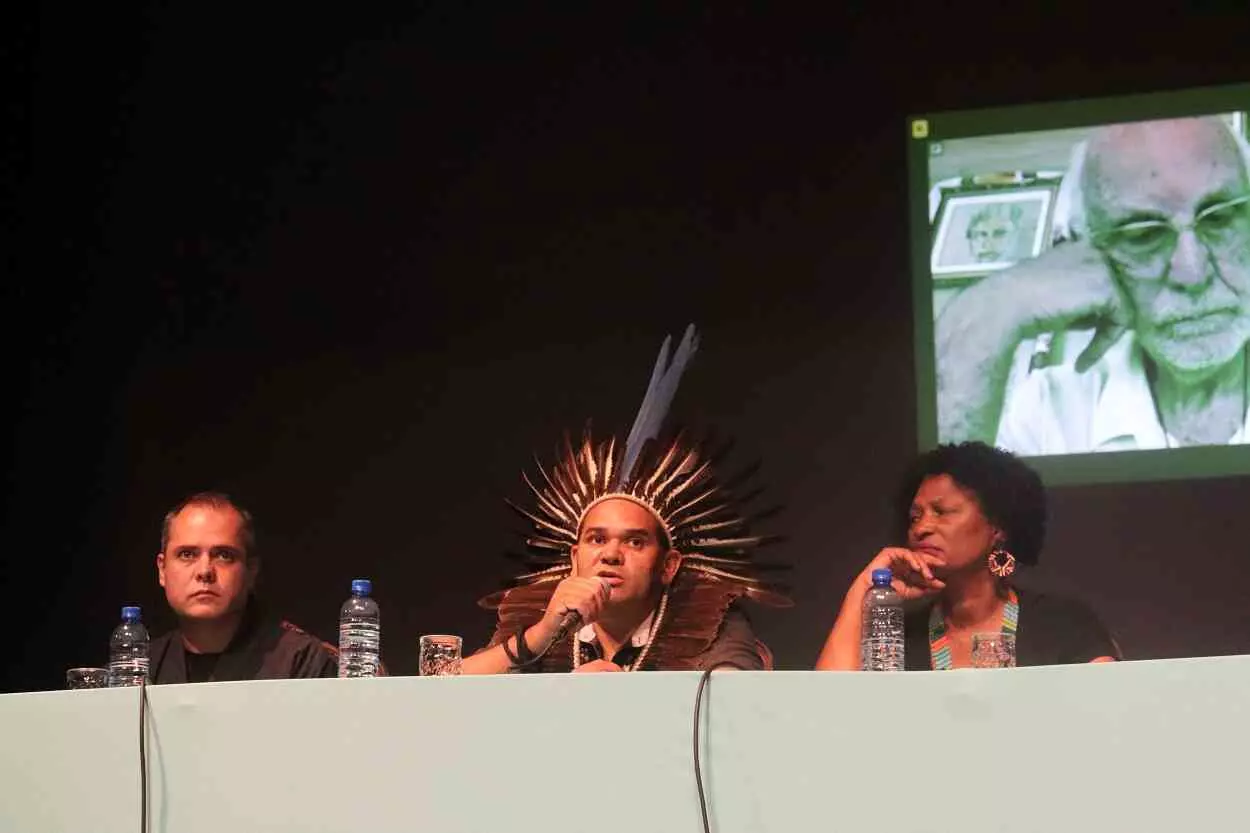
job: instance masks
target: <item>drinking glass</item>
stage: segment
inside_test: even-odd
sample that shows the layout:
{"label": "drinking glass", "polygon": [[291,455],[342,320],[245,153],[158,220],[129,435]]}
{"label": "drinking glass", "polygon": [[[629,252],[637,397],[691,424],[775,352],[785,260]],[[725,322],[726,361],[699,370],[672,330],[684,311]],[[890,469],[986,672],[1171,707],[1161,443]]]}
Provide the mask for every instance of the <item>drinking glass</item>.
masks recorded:
{"label": "drinking glass", "polygon": [[66,682],[67,688],[72,690],[85,689],[108,688],[108,669],[89,667],[69,668],[66,673]]}
{"label": "drinking glass", "polygon": [[453,635],[424,635],[420,637],[419,672],[421,676],[438,676],[459,675],[461,670],[461,660],[462,642],[461,637]]}
{"label": "drinking glass", "polygon": [[1010,668],[1016,666],[1016,637],[1015,633],[991,632],[991,633],[975,633],[972,638],[972,664],[974,668]]}

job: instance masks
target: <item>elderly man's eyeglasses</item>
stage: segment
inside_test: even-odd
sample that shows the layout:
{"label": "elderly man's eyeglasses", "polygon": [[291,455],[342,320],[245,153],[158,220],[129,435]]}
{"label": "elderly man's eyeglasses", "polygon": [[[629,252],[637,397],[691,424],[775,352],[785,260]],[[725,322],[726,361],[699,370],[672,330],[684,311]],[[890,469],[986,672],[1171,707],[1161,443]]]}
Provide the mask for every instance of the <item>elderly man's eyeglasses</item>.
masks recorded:
{"label": "elderly man's eyeglasses", "polygon": [[1118,265],[1126,275],[1140,281],[1160,281],[1166,276],[1181,234],[1190,229],[1211,257],[1218,257],[1234,250],[1250,246],[1250,199],[1248,195],[1207,207],[1198,213],[1190,223],[1179,225],[1167,220],[1146,220],[1129,222],[1104,232],[1091,235],[1091,242]]}

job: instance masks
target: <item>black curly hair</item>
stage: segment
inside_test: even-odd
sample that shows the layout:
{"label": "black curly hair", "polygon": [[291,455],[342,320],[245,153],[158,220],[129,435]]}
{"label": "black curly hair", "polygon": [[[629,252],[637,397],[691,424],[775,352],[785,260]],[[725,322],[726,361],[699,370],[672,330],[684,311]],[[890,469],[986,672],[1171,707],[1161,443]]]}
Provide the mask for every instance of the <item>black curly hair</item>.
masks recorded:
{"label": "black curly hair", "polygon": [[919,486],[924,479],[945,474],[976,497],[986,518],[1007,536],[1003,545],[1021,564],[1032,565],[1037,563],[1044,542],[1046,526],[1046,492],[1038,474],[1012,453],[980,442],[942,445],[919,456],[909,469],[896,496],[895,505],[905,541],[912,502]]}

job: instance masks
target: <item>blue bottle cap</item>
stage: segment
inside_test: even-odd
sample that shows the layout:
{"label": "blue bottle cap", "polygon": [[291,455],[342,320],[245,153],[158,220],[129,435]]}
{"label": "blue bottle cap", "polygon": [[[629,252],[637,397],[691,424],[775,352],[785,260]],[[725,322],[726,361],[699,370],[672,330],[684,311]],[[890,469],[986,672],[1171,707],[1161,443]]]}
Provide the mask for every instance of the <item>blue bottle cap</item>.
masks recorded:
{"label": "blue bottle cap", "polygon": [[141,615],[141,608],[138,606],[123,606],[121,612],[121,617],[124,622],[136,622],[140,621]]}
{"label": "blue bottle cap", "polygon": [[354,579],[351,583],[351,590],[353,595],[364,596],[370,595],[372,588],[371,581],[367,579]]}
{"label": "blue bottle cap", "polygon": [[871,576],[872,583],[874,587],[890,586],[892,579],[892,572],[889,568],[873,569]]}

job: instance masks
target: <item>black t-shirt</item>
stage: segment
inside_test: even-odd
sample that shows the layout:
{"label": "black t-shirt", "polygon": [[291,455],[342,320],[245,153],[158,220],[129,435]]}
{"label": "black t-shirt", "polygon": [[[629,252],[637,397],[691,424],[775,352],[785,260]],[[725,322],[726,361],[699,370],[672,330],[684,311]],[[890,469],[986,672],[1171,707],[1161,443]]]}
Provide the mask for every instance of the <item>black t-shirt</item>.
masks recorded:
{"label": "black t-shirt", "polygon": [[205,682],[211,680],[217,665],[222,655],[218,653],[210,654],[196,654],[185,650],[185,658],[187,682],[194,683]]}
{"label": "black t-shirt", "polygon": [[240,628],[225,651],[215,654],[194,654],[186,650],[179,632],[174,631],[152,640],[150,651],[150,681],[155,684],[170,684],[211,681],[332,677],[337,676],[337,655],[333,648],[289,623],[268,616],[255,601],[249,601]]}
{"label": "black t-shirt", "polygon": [[[1081,602],[1061,596],[1015,587],[1019,602],[1019,620],[1016,634],[1017,666],[1031,666],[1085,663],[1102,656],[1120,657],[1120,652],[1110,634],[1093,611]],[[905,613],[905,670],[932,670],[928,626],[932,602]]]}

